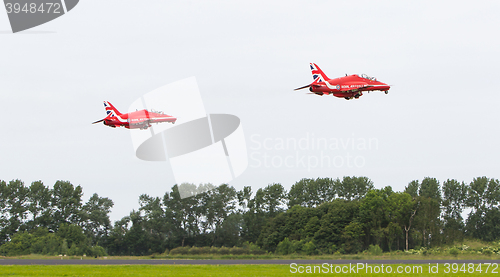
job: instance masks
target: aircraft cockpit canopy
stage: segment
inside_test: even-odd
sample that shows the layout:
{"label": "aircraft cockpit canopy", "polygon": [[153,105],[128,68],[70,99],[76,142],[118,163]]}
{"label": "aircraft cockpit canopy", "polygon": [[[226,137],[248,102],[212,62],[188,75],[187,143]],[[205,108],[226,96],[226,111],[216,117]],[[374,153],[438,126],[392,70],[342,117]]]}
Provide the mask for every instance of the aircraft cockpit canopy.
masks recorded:
{"label": "aircraft cockpit canopy", "polygon": [[149,109],[150,112],[160,114],[164,114],[162,111],[150,110]]}
{"label": "aircraft cockpit canopy", "polygon": [[371,77],[366,74],[361,74],[360,77],[366,79],[374,81],[376,81],[376,77]]}

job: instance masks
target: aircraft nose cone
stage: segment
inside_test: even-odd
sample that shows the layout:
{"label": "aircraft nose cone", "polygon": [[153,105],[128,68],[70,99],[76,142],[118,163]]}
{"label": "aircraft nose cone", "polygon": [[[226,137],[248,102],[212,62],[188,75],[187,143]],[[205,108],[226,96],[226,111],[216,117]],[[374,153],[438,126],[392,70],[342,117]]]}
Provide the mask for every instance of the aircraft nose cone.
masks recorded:
{"label": "aircraft nose cone", "polygon": [[390,89],[390,85],[380,82],[380,90],[385,91],[389,90]]}

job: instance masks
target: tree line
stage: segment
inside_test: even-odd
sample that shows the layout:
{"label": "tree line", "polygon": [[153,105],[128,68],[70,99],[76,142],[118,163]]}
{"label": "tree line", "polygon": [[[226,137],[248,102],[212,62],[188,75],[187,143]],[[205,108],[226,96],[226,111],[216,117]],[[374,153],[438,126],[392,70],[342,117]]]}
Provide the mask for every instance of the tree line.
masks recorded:
{"label": "tree line", "polygon": [[[15,255],[35,253],[47,254],[90,255],[147,255],[185,246],[206,247],[227,247],[251,245],[266,251],[282,254],[299,253],[308,254],[357,253],[376,245],[387,251],[447,245],[460,241],[467,237],[490,241],[500,239],[500,209],[500,184],[497,179],[482,177],[475,178],[468,184],[450,178],[441,184],[437,179],[428,177],[408,183],[404,191],[396,192],[389,186],[377,190],[368,177],[346,177],[341,179],[323,178],[298,180],[288,192],[278,183],[271,184],[254,192],[249,185],[238,191],[233,187],[225,184],[217,187],[207,184],[196,185],[188,184],[175,185],[162,197],[155,197],[144,194],[139,197],[139,209],[111,224],[109,216],[113,203],[111,199],[93,194],[85,204],[82,200],[83,191],[81,186],[76,186],[66,181],[57,181],[51,189],[38,180],[27,187],[21,180],[0,181],[0,255]],[[192,197],[180,199],[179,190],[191,192]]]}

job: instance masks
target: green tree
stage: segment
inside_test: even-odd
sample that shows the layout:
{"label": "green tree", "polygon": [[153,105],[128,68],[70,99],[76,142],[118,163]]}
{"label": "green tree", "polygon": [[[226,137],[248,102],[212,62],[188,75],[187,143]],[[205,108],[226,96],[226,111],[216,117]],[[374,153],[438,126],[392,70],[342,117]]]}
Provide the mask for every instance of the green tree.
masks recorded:
{"label": "green tree", "polygon": [[22,231],[14,234],[9,242],[5,243],[0,246],[0,255],[5,256],[13,256],[26,255],[31,254],[31,247],[33,239],[32,235],[26,231]]}
{"label": "green tree", "polygon": [[500,183],[498,179],[483,177],[479,177],[473,179],[468,188],[466,203],[466,205],[472,209],[467,219],[466,228],[467,233],[473,237],[489,241],[500,239],[500,233],[497,220],[500,218],[499,204],[500,200]]}
{"label": "green tree", "polygon": [[28,213],[27,204],[28,206],[28,189],[21,180],[13,180],[8,183],[0,182],[0,209],[1,213],[0,220],[0,242],[7,242],[17,231],[26,229],[25,223],[26,224]]}
{"label": "green tree", "polygon": [[[282,185],[274,183],[276,184],[270,184],[264,188],[258,189],[254,197],[248,201],[248,210],[243,214],[242,235],[242,241],[258,242],[261,236],[261,233],[265,225],[268,224],[271,219],[280,215],[284,211],[283,207],[286,203],[286,192]],[[276,244],[283,240],[281,238]]]}
{"label": "green tree", "polygon": [[418,197],[418,193],[420,186],[420,184],[418,180],[414,180],[410,182],[406,188],[405,186],[405,193],[409,194],[410,196],[414,198]]}
{"label": "green tree", "polygon": [[282,185],[277,183],[266,186],[263,190],[259,189],[255,197],[261,197],[260,201],[265,212],[269,214],[269,216],[273,216],[280,212],[284,211],[283,207],[286,202],[286,191]]}
{"label": "green tree", "polygon": [[467,223],[467,231],[473,238],[477,238],[486,241],[494,241],[500,239],[500,225],[498,224],[500,221],[500,209],[496,207],[492,207],[494,208],[484,210],[484,212],[480,213],[476,212],[470,214]]}
{"label": "green tree", "polygon": [[106,246],[109,254],[114,255],[129,255],[127,246],[125,242],[125,236],[129,230],[130,221],[130,216],[126,216],[121,219],[117,221],[113,224],[113,228],[111,229],[110,234],[106,243]]}
{"label": "green tree", "polygon": [[468,192],[467,196],[466,205],[476,211],[497,207],[500,201],[500,184],[498,179],[490,179],[484,176],[482,177],[474,178],[470,184],[468,188]]}
{"label": "green tree", "polygon": [[387,215],[389,211],[388,202],[389,196],[393,193],[392,188],[388,186],[382,189],[373,189],[368,191],[364,199],[362,199],[359,210],[359,216],[360,220],[363,225],[366,235],[365,245],[373,244],[380,245],[385,238],[384,229],[389,223]]}
{"label": "green tree", "polygon": [[390,251],[392,252],[394,240],[397,245],[396,249],[400,249],[400,240],[405,236],[406,248],[408,247],[408,234],[411,229],[411,226],[415,212],[415,202],[411,196],[411,195],[405,192],[393,192],[387,199],[387,211],[386,215],[390,223],[386,228],[385,234],[386,232],[387,243]]}
{"label": "green tree", "polygon": [[52,200],[54,225],[53,228],[56,228],[62,224],[81,224],[81,218],[82,200],[83,192],[81,186],[74,187],[70,182],[66,181],[56,181],[53,188],[52,194],[53,196]]}
{"label": "green tree", "polygon": [[278,244],[286,238],[294,241],[298,241],[306,238],[313,239],[320,227],[322,214],[327,210],[321,210],[318,208],[308,208],[296,205],[285,212],[279,214],[274,217],[269,217],[266,219],[266,223],[263,227],[257,242],[258,245],[269,251],[275,251]]}
{"label": "green tree", "polygon": [[415,217],[415,228],[419,233],[422,238],[422,245],[426,247],[430,247],[440,244],[440,232],[442,229],[442,223],[440,218],[441,210],[441,192],[439,182],[435,178],[427,177],[421,181],[419,188],[419,193],[417,200],[419,204]]}
{"label": "green tree", "polygon": [[302,179],[294,184],[291,188],[288,194],[288,207],[291,207],[295,205],[299,205],[309,207],[314,207],[318,206],[323,203],[331,201],[335,198],[336,193],[333,180],[330,178],[319,178],[315,179]]}
{"label": "green tree", "polygon": [[141,216],[139,211],[133,210],[130,214],[130,221],[132,225],[129,230],[125,234],[124,239],[124,244],[127,248],[127,252],[129,255],[140,256],[144,255],[151,254],[151,243],[148,233],[144,230],[143,226],[143,222],[144,218]]}
{"label": "green tree", "polygon": [[99,197],[97,193],[94,193],[90,198],[86,204],[82,208],[81,219],[81,223],[84,230],[87,235],[91,240],[91,244],[95,244],[99,241],[104,242],[108,235],[111,225],[109,215],[114,204],[112,200],[108,198],[104,197]]}
{"label": "green tree", "polygon": [[334,180],[334,185],[337,196],[346,200],[350,201],[355,199],[359,199],[365,196],[368,191],[374,189],[373,182],[369,178],[365,177],[354,177],[344,176],[342,182],[338,179]]}
{"label": "green tree", "polygon": [[461,183],[454,179],[449,179],[444,182],[442,187],[443,191],[443,200],[442,204],[443,208],[443,216],[444,224],[443,235],[445,243],[450,244],[457,240],[463,239],[464,229],[465,225],[461,215],[464,207],[467,196],[467,187],[464,182]]}
{"label": "green tree", "polygon": [[353,220],[350,224],[345,227],[342,234],[342,238],[344,247],[344,251],[348,253],[356,253],[360,252],[363,248],[363,238],[365,234],[363,230],[363,224],[362,224]]}
{"label": "green tree", "polygon": [[245,186],[242,190],[237,192],[237,196],[239,204],[239,212],[242,216],[241,229],[240,236],[242,241],[246,241],[254,243],[256,242],[260,234],[261,230],[265,223],[266,218],[265,213],[262,208],[262,203],[256,203],[256,199],[252,198],[252,194],[251,187]]}
{"label": "green tree", "polygon": [[151,252],[156,253],[160,253],[164,251],[167,245],[167,238],[171,233],[166,215],[165,208],[160,197],[151,197],[145,194],[144,194],[139,197],[139,202],[140,206],[139,210],[144,214],[142,224],[143,228],[148,235],[151,246]]}
{"label": "green tree", "polygon": [[216,188],[206,192],[201,195],[201,205],[205,215],[205,220],[204,224],[211,232],[212,240],[211,245],[220,245],[224,244],[224,241],[220,234],[225,219],[230,215],[236,212],[237,199],[236,196],[236,190],[226,184],[224,184]]}
{"label": "green tree", "polygon": [[241,191],[237,191],[236,195],[238,199],[239,208],[241,213],[242,213],[246,212],[249,208],[251,199],[252,191],[250,186],[245,186]]}
{"label": "green tree", "polygon": [[327,252],[334,247],[342,247],[345,238],[342,237],[346,227],[352,222],[359,218],[360,201],[347,201],[343,199],[336,199],[331,202],[325,203],[316,208],[318,216],[320,220],[320,227],[316,233],[315,232],[314,240],[317,247]]}
{"label": "green tree", "polygon": [[[203,192],[207,192],[211,188],[215,188],[211,185],[201,185],[198,187],[193,184],[184,183],[179,186],[174,185],[171,192],[164,195],[163,200],[163,204],[165,208],[166,219],[170,226],[172,232],[169,238],[169,246],[179,246],[183,247],[187,243],[193,243],[195,238],[201,233],[202,223],[204,212],[202,206]],[[181,198],[179,193],[179,189],[185,193],[190,191],[191,197]]]}
{"label": "green tree", "polygon": [[288,238],[284,238],[284,240],[278,243],[275,253],[278,254],[283,255],[287,255],[293,253],[293,242],[291,242]]}
{"label": "green tree", "polygon": [[74,247],[82,248],[82,249],[86,247],[87,245],[87,238],[84,233],[82,228],[79,226],[74,224],[70,224],[62,223],[56,233],[56,235],[62,239],[67,241],[68,248]]}
{"label": "green tree", "polygon": [[242,214],[238,213],[232,213],[225,218],[221,225],[217,230],[217,238],[215,241],[215,245],[226,246],[226,247],[239,246],[242,244],[241,237],[241,232],[243,224],[243,218]]}
{"label": "green tree", "polygon": [[39,227],[47,227],[51,226],[52,220],[52,205],[51,207],[52,193],[50,188],[45,186],[42,181],[36,181],[31,183],[28,192],[28,203],[27,208],[32,219],[27,223],[28,225],[27,229],[30,230]]}

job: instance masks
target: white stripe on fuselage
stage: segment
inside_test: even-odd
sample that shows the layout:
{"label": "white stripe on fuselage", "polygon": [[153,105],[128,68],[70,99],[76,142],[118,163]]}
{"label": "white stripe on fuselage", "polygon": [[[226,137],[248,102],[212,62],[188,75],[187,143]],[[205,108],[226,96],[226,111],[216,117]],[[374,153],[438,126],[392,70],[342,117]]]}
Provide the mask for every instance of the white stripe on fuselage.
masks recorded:
{"label": "white stripe on fuselage", "polygon": [[126,123],[128,121],[122,118],[118,115],[117,115],[115,111],[112,110],[112,114],[111,114],[112,116],[110,118],[116,117],[118,120],[119,121],[122,123]]}
{"label": "white stripe on fuselage", "polygon": [[327,81],[325,81],[325,83],[328,88],[334,90],[332,89],[337,90],[341,90],[337,88],[337,85],[332,85]]}

